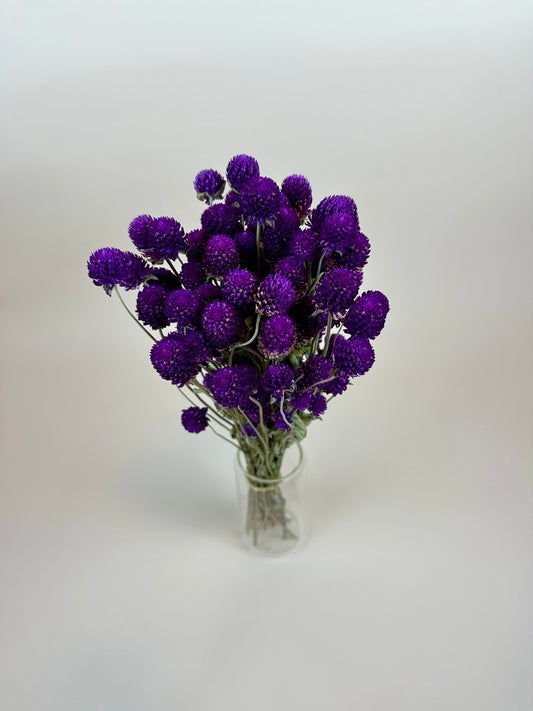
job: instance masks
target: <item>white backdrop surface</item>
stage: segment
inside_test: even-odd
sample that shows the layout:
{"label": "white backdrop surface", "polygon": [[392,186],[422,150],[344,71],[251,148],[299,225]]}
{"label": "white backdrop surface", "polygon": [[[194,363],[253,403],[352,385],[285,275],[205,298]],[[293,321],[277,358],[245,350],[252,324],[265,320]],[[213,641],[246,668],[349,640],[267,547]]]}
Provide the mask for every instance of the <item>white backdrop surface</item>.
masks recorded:
{"label": "white backdrop surface", "polygon": [[[3,403],[0,705],[8,711],[175,711],[304,709],[352,711],[529,711],[533,707],[532,526],[531,290],[532,176],[531,14],[525,3],[299,3],[181,5],[159,3],[4,2],[2,233]],[[191,185],[196,172],[210,166],[222,171],[234,153],[255,154],[264,173],[279,181],[296,171],[309,177],[316,200],[332,192],[354,195],[373,248],[363,287],[384,290],[392,304],[386,329],[376,342],[376,365],[311,426],[306,444],[313,531],[307,546],[289,557],[273,560],[254,557],[241,548],[236,528],[232,452],[211,434],[189,436],[178,424],[184,400],[150,368],[148,341],[113,300],[92,286],[85,273],[88,254],[104,245],[128,249],[127,224],[137,213],[171,214],[192,230],[202,212]]]}

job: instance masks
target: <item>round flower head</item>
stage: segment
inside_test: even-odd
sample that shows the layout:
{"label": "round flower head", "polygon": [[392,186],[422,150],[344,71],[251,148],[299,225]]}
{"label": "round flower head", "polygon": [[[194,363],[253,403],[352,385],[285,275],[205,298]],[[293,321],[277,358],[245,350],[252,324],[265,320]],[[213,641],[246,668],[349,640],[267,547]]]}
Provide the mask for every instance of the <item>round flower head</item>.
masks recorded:
{"label": "round flower head", "polygon": [[221,299],[221,292],[220,287],[210,283],[206,283],[200,285],[196,290],[202,304],[204,305],[212,301]]}
{"label": "round flower head", "polygon": [[168,217],[159,217],[152,222],[149,238],[146,247],[142,249],[143,255],[153,261],[157,261],[167,259],[176,259],[180,251],[185,251],[187,247],[185,239],[185,233],[181,225],[174,218]]}
{"label": "round flower head", "polygon": [[253,179],[259,177],[260,172],[258,163],[256,159],[248,155],[242,154],[233,157],[228,164],[226,174],[228,180],[232,187],[238,190],[242,189],[245,185]]}
{"label": "round flower head", "polygon": [[307,229],[309,230],[298,230],[293,235],[289,247],[289,255],[293,256],[303,262],[306,261],[312,262],[317,257],[318,247],[318,239],[317,235],[314,231]]}
{"label": "round flower head", "polygon": [[234,206],[223,203],[217,203],[204,210],[201,217],[201,221],[202,227],[207,236],[211,236],[219,234],[225,234],[234,236],[243,229],[239,220],[240,216],[239,212]]}
{"label": "round flower head", "polygon": [[360,295],[356,300],[347,313],[344,322],[344,326],[347,332],[352,335],[371,339],[375,338],[382,332],[389,309],[389,303],[387,297],[379,291],[367,291]]}
{"label": "round flower head", "polygon": [[225,181],[222,175],[215,170],[207,169],[199,172],[194,181],[194,186],[198,199],[207,201],[208,202],[212,199],[217,199],[221,198],[225,185]]}
{"label": "round flower head", "polygon": [[294,409],[302,411],[309,409],[313,395],[312,390],[309,390],[296,394],[291,403]]}
{"label": "round flower head", "polygon": [[261,353],[267,357],[273,359],[279,359],[289,354],[296,342],[296,331],[293,321],[286,315],[280,314],[272,317],[262,322],[261,329],[258,341],[258,346]]}
{"label": "round flower head", "polygon": [[257,177],[246,184],[243,188],[240,194],[240,205],[243,215],[249,224],[264,224],[265,221],[273,219],[280,206],[280,192],[276,183],[270,178]]}
{"label": "round flower head", "polygon": [[212,301],[205,306],[201,319],[202,330],[214,347],[219,349],[223,349],[237,342],[242,330],[242,320],[233,306],[225,301]]}
{"label": "round flower head", "polygon": [[359,224],[356,205],[353,199],[347,196],[340,196],[336,195],[324,198],[312,212],[311,222],[314,229],[319,229],[324,221],[327,217],[334,214],[345,213],[350,215],[354,218],[357,228]]}
{"label": "round flower head", "polygon": [[207,240],[207,236],[203,230],[198,229],[187,233],[186,238],[187,248],[186,252],[189,257],[198,258],[202,257],[205,246]]}
{"label": "round flower head", "polygon": [[316,288],[313,299],[317,307],[328,312],[335,314],[339,313],[349,308],[356,297],[362,281],[362,276],[360,272],[355,272],[347,268],[339,267],[328,272],[324,275]]}
{"label": "round flower head", "polygon": [[341,374],[335,378],[327,383],[320,386],[322,391],[328,394],[335,396],[343,393],[347,388],[349,384],[349,376],[345,374]]}
{"label": "round flower head", "polygon": [[201,338],[198,333],[179,334],[173,333],[156,342],[152,347],[150,355],[152,365],[162,378],[170,381],[175,385],[182,387],[192,378],[196,376],[200,370],[200,364],[207,355],[205,347]]}
{"label": "round flower head", "polygon": [[141,322],[154,329],[162,329],[170,324],[165,314],[165,308],[166,300],[170,292],[164,286],[154,283],[147,283],[138,294],[136,306],[137,314]]}
{"label": "round flower head", "polygon": [[225,277],[222,284],[221,290],[225,300],[243,311],[249,310],[254,304],[254,294],[259,281],[257,275],[245,269],[237,269],[228,273]]}
{"label": "round flower head", "polygon": [[321,415],[326,411],[327,407],[327,403],[325,397],[321,394],[316,394],[312,396],[310,403],[309,409],[315,417],[319,417]]}
{"label": "round flower head", "polygon": [[303,366],[303,376],[299,384],[299,388],[303,390],[315,386],[330,378],[334,366],[333,361],[327,357],[313,354]]}
{"label": "round flower head", "polygon": [[283,194],[287,196],[289,202],[300,218],[305,217],[309,212],[312,201],[312,192],[311,187],[308,181],[304,176],[298,175],[291,175],[283,181],[281,190]]}
{"label": "round flower head", "polygon": [[190,260],[182,266],[181,273],[181,278],[184,289],[194,289],[205,281],[205,275],[200,263],[194,260]]}
{"label": "round flower head", "polygon": [[176,323],[179,329],[187,327],[194,327],[198,325],[201,308],[201,302],[199,297],[195,291],[186,289],[182,289],[170,293],[167,298],[165,308],[165,315],[170,323]]}
{"label": "round flower head", "polygon": [[289,412],[287,411],[282,412],[278,410],[274,415],[273,420],[275,429],[282,430],[290,431],[290,423],[292,422],[292,418]]}
{"label": "round flower head", "polygon": [[286,276],[291,282],[297,293],[303,293],[307,285],[308,281],[307,269],[303,263],[295,257],[285,257],[277,262],[275,266],[275,273]]}
{"label": "round flower head", "polygon": [[349,243],[353,241],[357,232],[356,224],[353,216],[345,213],[336,213],[325,218],[321,225],[319,234],[321,243],[328,251],[332,251],[336,250],[343,253]]}
{"label": "round flower head", "polygon": [[229,408],[243,407],[247,402],[250,396],[258,386],[258,379],[257,374],[252,366],[244,364],[240,364],[232,367],[227,366],[205,376],[204,383],[211,392],[214,398],[219,405]]}
{"label": "round flower head", "polygon": [[229,236],[223,234],[219,234],[212,237],[210,237],[205,247],[202,263],[205,270],[208,275],[216,277],[220,277],[239,267],[239,256],[237,247],[235,241]]}
{"label": "round flower head", "polygon": [[150,270],[150,275],[156,279],[150,279],[150,284],[158,284],[170,291],[178,289],[181,287],[181,282],[180,277],[164,267],[152,267]]}
{"label": "round flower head", "polygon": [[110,291],[115,285],[121,286],[128,290],[138,287],[150,272],[150,267],[141,257],[130,252],[125,252],[119,249],[106,247],[95,251],[90,257],[87,263],[88,273],[94,284]]}
{"label": "round flower head", "polygon": [[370,243],[366,235],[361,232],[356,232],[351,241],[347,243],[343,257],[343,265],[352,269],[363,268],[367,263],[370,252]]}
{"label": "round flower head", "polygon": [[255,300],[258,313],[268,316],[273,316],[277,314],[286,313],[290,306],[295,300],[297,296],[290,280],[285,275],[275,273],[267,276],[259,286],[256,293]]}
{"label": "round flower head", "polygon": [[186,431],[193,433],[199,433],[205,430],[209,424],[209,420],[207,416],[207,407],[202,408],[194,406],[186,409],[182,411],[181,420],[182,424]]}
{"label": "round flower head", "polygon": [[274,260],[279,259],[286,255],[292,235],[299,229],[299,220],[297,215],[291,207],[287,208],[281,207],[279,213],[275,217],[272,225],[266,225],[263,234],[263,246],[265,257],[269,260]]}
{"label": "round flower head", "polygon": [[265,391],[272,394],[276,399],[280,399],[284,391],[292,390],[294,383],[294,373],[290,366],[284,363],[275,363],[268,366],[265,370],[262,377],[262,384]]}
{"label": "round flower head", "polygon": [[336,366],[340,372],[351,377],[360,376],[367,372],[372,366],[374,362],[375,356],[371,343],[367,338],[361,338],[353,336],[347,340],[341,336],[337,336],[333,348],[333,353]]}
{"label": "round flower head", "polygon": [[148,215],[140,215],[131,222],[129,226],[129,235],[131,240],[137,249],[143,253],[151,248],[153,241],[154,218]]}

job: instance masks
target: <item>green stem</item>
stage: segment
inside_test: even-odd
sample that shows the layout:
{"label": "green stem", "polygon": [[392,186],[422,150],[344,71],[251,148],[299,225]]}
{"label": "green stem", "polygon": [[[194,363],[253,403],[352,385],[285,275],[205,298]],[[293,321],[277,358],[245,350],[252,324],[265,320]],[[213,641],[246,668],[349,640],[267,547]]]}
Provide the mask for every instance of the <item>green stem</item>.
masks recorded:
{"label": "green stem", "polygon": [[137,324],[154,342],[158,342],[158,339],[155,338],[140,322],[130,310],[124,301],[119,291],[116,285],[113,287],[117,294],[119,299],[126,310],[131,317]]}
{"label": "green stem", "polygon": [[284,392],[283,390],[280,405],[280,411],[283,419],[287,425],[287,426],[291,427],[290,423],[287,419],[285,415],[283,407],[284,407],[285,390]]}
{"label": "green stem", "polygon": [[210,425],[208,425],[209,429],[210,429],[219,437],[225,441],[228,442],[238,449],[240,448],[231,440],[219,433]]}
{"label": "green stem", "polygon": [[232,428],[228,426],[228,424],[224,422],[223,418],[219,414],[210,404],[203,400],[203,399],[198,393],[194,392],[189,384],[185,385],[199,401],[211,412],[214,419],[219,418],[216,422],[225,428],[228,432],[232,432]]}
{"label": "green stem", "polygon": [[238,348],[243,348],[247,346],[252,343],[258,334],[259,326],[261,318],[261,314],[257,314],[256,323],[253,335],[245,342],[233,346],[230,352],[229,361],[229,366],[233,365],[232,364],[233,355],[234,351]]}

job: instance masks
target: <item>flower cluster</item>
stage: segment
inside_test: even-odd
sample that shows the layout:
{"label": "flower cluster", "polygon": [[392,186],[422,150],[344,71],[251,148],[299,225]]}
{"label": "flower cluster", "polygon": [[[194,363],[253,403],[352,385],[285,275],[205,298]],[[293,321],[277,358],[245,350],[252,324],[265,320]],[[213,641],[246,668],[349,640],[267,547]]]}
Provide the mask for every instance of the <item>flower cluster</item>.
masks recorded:
{"label": "flower cluster", "polygon": [[198,405],[184,410],[181,419],[186,431],[197,433],[221,424],[259,472],[273,452],[281,453],[304,436],[309,422],[323,415],[330,399],[344,392],[352,381],[369,371],[375,360],[373,341],[383,329],[389,309],[388,297],[376,290],[360,291],[371,244],[361,229],[355,200],[345,195],[329,195],[312,208],[313,197],[309,181],[300,174],[289,175],[279,184],[262,174],[256,158],[238,154],[229,161],[224,175],[212,168],[200,171],[192,182],[198,198],[205,204],[198,224],[187,233],[176,219],[142,214],[129,224],[129,236],[138,253],[103,247],[92,254],[88,262],[88,273],[93,282],[110,293],[116,287],[138,290],[136,306],[138,321],[154,341],[150,354],[152,365],[161,377],[186,390],[188,399],[198,397]]}

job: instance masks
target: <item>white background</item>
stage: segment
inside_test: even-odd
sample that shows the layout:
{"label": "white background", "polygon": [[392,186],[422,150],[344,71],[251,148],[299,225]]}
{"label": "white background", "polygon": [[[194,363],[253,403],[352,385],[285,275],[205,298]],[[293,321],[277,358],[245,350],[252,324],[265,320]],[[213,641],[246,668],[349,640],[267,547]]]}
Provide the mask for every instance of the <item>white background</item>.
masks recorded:
{"label": "white background", "polygon": [[[530,711],[533,706],[532,572],[531,241],[532,14],[526,2],[202,2],[27,2],[3,4],[2,239],[3,331],[2,620],[0,704],[6,711],[185,711],[290,709],[356,711]],[[151,370],[148,341],[121,308],[88,281],[85,262],[92,251],[106,245],[128,249],[127,225],[136,214],[172,215],[192,230],[201,212],[191,182],[203,167],[223,171],[230,157],[243,151],[257,156],[263,173],[279,181],[294,171],[308,176],[317,201],[331,192],[353,195],[373,248],[363,287],[385,291],[392,305],[386,329],[376,342],[376,364],[310,428],[306,446],[313,532],[307,547],[278,561],[253,557],[241,547],[236,530],[232,451],[211,434],[190,436],[179,427],[180,395]]]}

